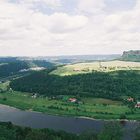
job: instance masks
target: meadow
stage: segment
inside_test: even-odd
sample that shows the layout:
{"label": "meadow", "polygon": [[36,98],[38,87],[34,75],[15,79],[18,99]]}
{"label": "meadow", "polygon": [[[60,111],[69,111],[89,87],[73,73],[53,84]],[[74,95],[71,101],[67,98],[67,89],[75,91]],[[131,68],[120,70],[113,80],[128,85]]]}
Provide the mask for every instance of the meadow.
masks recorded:
{"label": "meadow", "polygon": [[140,63],[138,62],[134,62],[122,61],[114,60],[114,61],[94,62],[84,63],[80,63],[72,64],[61,67],[59,67],[55,70],[50,73],[51,74],[53,74],[61,76],[71,75],[78,74],[89,73],[94,71],[107,72],[115,71],[120,70],[140,70]]}
{"label": "meadow", "polygon": [[132,114],[132,111],[128,106],[123,104],[123,102],[119,101],[115,101],[107,99],[99,98],[80,98],[80,102],[82,103],[72,103],[67,100],[69,98],[73,96],[63,96],[63,98],[59,99],[51,99],[47,97],[41,97],[33,98],[31,93],[26,93],[14,91],[6,91],[8,92],[0,93],[0,104],[3,104],[7,105],[24,110],[41,112],[44,113],[57,115],[70,116],[74,116],[78,117],[78,116],[94,118],[95,119],[118,119],[123,115],[127,116],[126,117],[126,119],[134,119],[139,120],[140,118],[140,111],[139,109],[135,110]]}

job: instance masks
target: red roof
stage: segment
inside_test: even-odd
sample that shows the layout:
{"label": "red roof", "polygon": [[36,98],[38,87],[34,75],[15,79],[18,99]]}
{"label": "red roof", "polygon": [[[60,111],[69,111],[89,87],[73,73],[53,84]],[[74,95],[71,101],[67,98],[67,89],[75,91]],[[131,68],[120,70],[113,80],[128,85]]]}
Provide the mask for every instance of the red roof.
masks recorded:
{"label": "red roof", "polygon": [[72,102],[76,102],[78,100],[75,98],[69,98],[69,101]]}
{"label": "red roof", "polygon": [[134,106],[140,108],[140,103],[138,103]]}
{"label": "red roof", "polygon": [[130,97],[130,98],[127,99],[127,101],[132,101],[133,103],[134,99]]}

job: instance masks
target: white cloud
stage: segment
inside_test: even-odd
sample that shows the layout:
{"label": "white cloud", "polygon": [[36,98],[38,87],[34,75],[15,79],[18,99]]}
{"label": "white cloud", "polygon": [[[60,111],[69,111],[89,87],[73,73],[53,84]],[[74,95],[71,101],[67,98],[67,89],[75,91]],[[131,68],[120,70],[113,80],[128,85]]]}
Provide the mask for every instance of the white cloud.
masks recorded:
{"label": "white cloud", "polygon": [[[124,11],[119,11],[111,13],[107,13],[103,10],[105,6],[107,8],[103,0],[77,0],[78,4],[78,7],[75,6],[76,11],[74,15],[71,15],[67,13],[61,12],[55,11],[57,12],[47,15],[40,11],[35,10],[26,4],[32,4],[33,7],[35,3],[40,3],[41,0],[24,0],[24,4],[21,3],[9,3],[8,0],[1,0],[0,3],[0,55],[50,55],[55,55],[78,54],[97,54],[101,53],[105,54],[114,53],[122,53],[122,51],[132,49],[140,49],[140,7],[139,0],[137,0],[137,5],[131,9]],[[58,4],[51,0],[45,0],[43,1],[55,8],[54,4],[60,6],[63,1],[58,1]],[[22,0],[17,0],[19,2]]]}
{"label": "white cloud", "polygon": [[88,18],[84,16],[70,16],[64,13],[56,13],[52,15],[49,18],[49,31],[53,32],[54,33],[66,33],[70,31],[75,31],[83,27],[87,24],[88,20]]}
{"label": "white cloud", "polygon": [[77,0],[79,1],[78,8],[79,11],[84,13],[95,14],[100,13],[105,7],[105,5],[104,0]]}
{"label": "white cloud", "polygon": [[26,4],[24,5],[31,7],[37,6],[34,4],[45,4],[51,8],[53,9],[59,7],[61,7],[61,0],[18,0],[18,3],[22,4]]}
{"label": "white cloud", "polygon": [[[55,13],[51,15],[46,15],[40,12],[35,11],[22,6],[21,4],[14,4],[4,3],[0,5],[0,47],[6,47],[5,51],[1,48],[0,54],[3,55],[14,55],[14,51],[16,55],[22,55],[20,54],[27,55],[40,55],[38,54],[49,55],[50,52],[51,54],[56,51],[52,51],[57,49],[58,46],[62,46],[64,42],[63,42],[66,35],[73,31],[77,30],[75,31],[81,30],[85,26],[88,21],[88,19],[84,16],[71,16],[64,13]],[[8,54],[2,54],[3,51],[7,53]],[[6,11],[5,13],[5,9],[7,9]]]}

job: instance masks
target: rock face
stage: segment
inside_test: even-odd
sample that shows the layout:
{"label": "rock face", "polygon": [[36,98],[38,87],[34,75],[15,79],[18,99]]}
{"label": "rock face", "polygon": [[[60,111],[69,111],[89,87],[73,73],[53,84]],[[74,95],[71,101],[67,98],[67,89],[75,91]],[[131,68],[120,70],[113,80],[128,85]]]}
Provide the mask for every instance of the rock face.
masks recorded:
{"label": "rock face", "polygon": [[136,51],[132,50],[130,51],[124,51],[121,59],[123,60],[130,61],[135,61],[140,62],[140,50],[134,50]]}
{"label": "rock face", "polygon": [[128,55],[140,55],[140,50],[135,50],[137,51],[130,50],[132,51],[125,51],[123,52],[123,56]]}

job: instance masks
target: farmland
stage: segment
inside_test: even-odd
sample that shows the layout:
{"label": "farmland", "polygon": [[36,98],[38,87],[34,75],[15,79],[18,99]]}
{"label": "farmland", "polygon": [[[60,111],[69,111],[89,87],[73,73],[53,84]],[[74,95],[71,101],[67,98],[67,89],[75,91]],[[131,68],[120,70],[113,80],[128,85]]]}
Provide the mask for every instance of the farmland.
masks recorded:
{"label": "farmland", "polygon": [[127,119],[140,119],[140,114],[139,116],[140,111],[139,109],[135,109],[133,113],[132,112],[131,108],[130,108],[121,101],[116,101],[108,99],[100,98],[86,98],[82,97],[78,99],[81,102],[77,104],[69,102],[68,99],[74,96],[62,96],[62,98],[60,99],[51,99],[48,97],[42,97],[40,96],[36,98],[33,98],[31,93],[20,92],[14,91],[7,91],[3,93],[0,93],[0,104],[3,104],[11,106],[24,110],[34,111],[41,112],[49,114],[59,115],[68,116],[81,116],[93,118],[98,119],[118,119],[123,115],[125,115]]}
{"label": "farmland", "polygon": [[117,61],[112,61],[98,62],[82,63],[72,64],[61,67],[59,67],[55,70],[51,72],[51,74],[60,75],[58,76],[63,76],[77,74],[90,73],[94,71],[107,72],[121,70],[140,70],[140,63],[138,62],[133,62],[121,61],[115,60]]}

